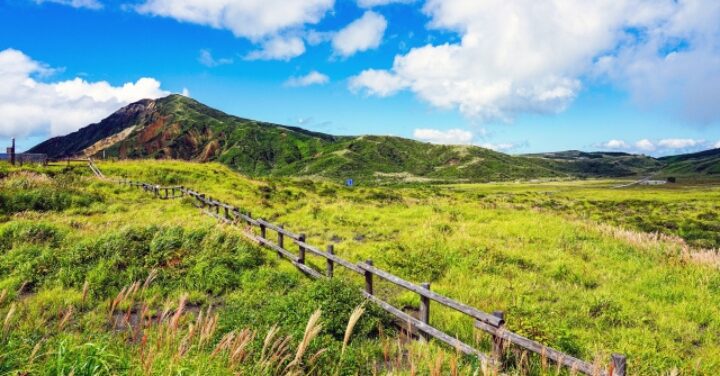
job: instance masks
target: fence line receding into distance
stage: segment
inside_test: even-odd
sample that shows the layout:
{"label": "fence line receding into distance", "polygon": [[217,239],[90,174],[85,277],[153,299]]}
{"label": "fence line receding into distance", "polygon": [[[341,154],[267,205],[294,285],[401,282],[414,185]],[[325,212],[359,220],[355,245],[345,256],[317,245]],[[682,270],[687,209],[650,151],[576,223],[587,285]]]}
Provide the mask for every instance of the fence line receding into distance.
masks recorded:
{"label": "fence line receding into distance", "polygon": [[[170,199],[184,197],[191,197],[197,201],[197,206],[206,214],[228,224],[246,223],[251,229],[244,232],[247,237],[276,252],[278,256],[288,260],[302,272],[312,278],[333,278],[335,266],[339,265],[364,278],[365,286],[362,292],[366,298],[385,310],[415,332],[420,332],[423,336],[436,339],[468,355],[475,356],[491,365],[502,367],[505,350],[512,346],[534,353],[577,372],[593,376],[626,376],[626,357],[620,354],[613,354],[606,368],[601,365],[590,363],[541,344],[507,329],[504,314],[501,310],[489,314],[447,297],[431,291],[429,283],[416,284],[412,283],[374,266],[372,260],[354,263],[335,255],[332,244],[323,250],[308,243],[305,234],[296,234],[281,226],[259,218],[253,218],[250,212],[244,212],[236,207],[182,186],[163,186],[121,179],[118,183],[139,188],[151,193],[158,199]],[[430,308],[431,300],[474,319],[476,328],[491,335],[493,342],[493,351],[487,354],[430,325]],[[373,288],[375,277],[393,283],[401,288],[419,295],[421,301],[418,319],[376,296]],[[317,270],[306,263],[306,257],[309,253],[324,258],[326,262],[325,272]],[[104,177],[92,160],[88,160],[91,169],[96,176]],[[268,230],[276,232],[275,241],[268,238]],[[297,254],[287,248],[290,243],[297,247]],[[252,230],[257,227],[259,234]]]}

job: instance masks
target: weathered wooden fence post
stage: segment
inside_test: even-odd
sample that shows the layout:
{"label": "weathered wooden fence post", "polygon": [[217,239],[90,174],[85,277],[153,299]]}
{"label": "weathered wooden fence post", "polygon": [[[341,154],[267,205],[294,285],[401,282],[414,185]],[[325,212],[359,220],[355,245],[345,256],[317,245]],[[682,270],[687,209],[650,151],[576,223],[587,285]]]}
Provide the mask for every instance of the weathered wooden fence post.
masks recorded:
{"label": "weathered wooden fence post", "polygon": [[[279,231],[277,232],[278,236],[278,247],[284,249],[284,235],[282,231]],[[278,225],[278,226],[281,230],[284,228],[283,225]],[[278,257],[282,257],[282,254],[279,252],[277,252]]]}
{"label": "weathered wooden fence post", "polygon": [[[327,261],[326,274],[328,278],[333,278],[334,272],[334,262],[330,259],[329,258],[325,260]],[[327,253],[331,255],[334,255],[334,247],[332,244],[327,246]]]}
{"label": "weathered wooden fence post", "polygon": [[[493,338],[493,349],[492,353],[495,361],[497,362],[497,366],[501,369],[503,368],[504,356],[504,342],[501,336],[495,335]],[[495,311],[491,314],[503,321],[497,328],[498,333],[504,330],[504,311]]]}
{"label": "weathered wooden fence post", "polygon": [[[419,318],[424,324],[429,324],[430,316],[430,299],[422,295],[420,297]],[[421,283],[421,287],[427,290],[430,290],[430,283],[424,282],[426,283]]]}
{"label": "weathered wooden fence post", "polygon": [[[366,270],[364,271],[365,283],[365,290],[368,294],[373,295],[373,275],[370,271]],[[373,266],[373,261],[369,259],[365,261],[368,266]]]}
{"label": "weathered wooden fence post", "polygon": [[260,229],[260,237],[264,239],[266,238],[266,226],[262,218],[259,219],[262,221],[259,225]]}
{"label": "weathered wooden fence post", "polygon": [[611,376],[626,376],[626,357],[621,354],[611,354],[612,361],[613,371]]}
{"label": "weathered wooden fence post", "polygon": [[[298,259],[298,263],[303,264],[305,263],[305,255],[306,251],[304,246],[300,245],[299,248]],[[298,236],[298,240],[303,243],[306,241],[306,234],[303,233]]]}

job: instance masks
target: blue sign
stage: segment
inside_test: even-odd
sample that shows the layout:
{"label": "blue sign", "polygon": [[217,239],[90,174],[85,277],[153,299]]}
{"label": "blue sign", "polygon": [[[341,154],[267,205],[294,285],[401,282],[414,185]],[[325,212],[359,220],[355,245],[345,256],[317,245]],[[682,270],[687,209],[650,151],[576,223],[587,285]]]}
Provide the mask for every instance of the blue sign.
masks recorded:
{"label": "blue sign", "polygon": [[354,180],[352,179],[347,179],[346,182],[346,186],[351,187],[353,186],[354,182]]}

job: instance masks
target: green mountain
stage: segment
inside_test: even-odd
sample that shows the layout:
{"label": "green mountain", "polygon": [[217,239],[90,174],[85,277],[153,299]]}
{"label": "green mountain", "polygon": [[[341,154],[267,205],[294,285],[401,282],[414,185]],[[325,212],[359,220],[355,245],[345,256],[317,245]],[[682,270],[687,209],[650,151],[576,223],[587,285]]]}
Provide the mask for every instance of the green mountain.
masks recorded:
{"label": "green mountain", "polygon": [[662,169],[666,165],[663,162],[649,156],[625,153],[621,152],[585,152],[574,150],[568,151],[532,154],[526,154],[527,157],[540,159],[555,162],[555,168],[567,174],[582,177],[605,176],[621,177],[624,176],[633,176],[653,173]]}
{"label": "green mountain", "polygon": [[522,157],[515,157],[478,147],[437,145],[397,137],[381,136],[336,136],[309,131],[299,128],[256,121],[232,116],[206,106],[192,99],[177,94],[155,100],[145,100],[126,106],[102,121],[65,136],[53,138],[34,147],[30,152],[45,153],[52,158],[62,158],[74,156],[99,156],[126,158],[166,158],[202,161],[218,161],[251,176],[320,176],[334,178],[345,178],[413,181],[418,180],[466,180],[481,181],[558,176],[563,176],[551,164]]}
{"label": "green mountain", "polygon": [[658,158],[666,165],[663,170],[663,174],[670,175],[686,176],[691,175],[720,175],[720,148],[695,153]]}
{"label": "green mountain", "polygon": [[305,130],[300,128],[263,122],[232,116],[180,95],[171,95],[157,100],[143,100],[124,107],[98,123],[92,124],[68,135],[50,139],[32,148],[30,152],[47,154],[52,158],[100,156],[135,159],[146,158],[221,162],[245,174],[253,176],[318,176],[336,179],[352,178],[362,181],[491,181],[556,177],[636,176],[662,168],[666,163],[649,157],[620,153],[584,153],[579,151],[513,156],[474,146],[435,145],[397,137],[383,136],[336,136]]}

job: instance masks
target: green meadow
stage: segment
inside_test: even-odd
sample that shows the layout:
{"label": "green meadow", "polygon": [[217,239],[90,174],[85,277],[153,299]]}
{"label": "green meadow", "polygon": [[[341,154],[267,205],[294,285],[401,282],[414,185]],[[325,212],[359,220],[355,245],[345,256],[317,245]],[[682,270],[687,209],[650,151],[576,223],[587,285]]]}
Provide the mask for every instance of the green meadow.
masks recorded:
{"label": "green meadow", "polygon": [[[322,179],[249,179],[222,165],[169,161],[99,162],[98,167],[109,177],[193,188],[307,237],[309,243],[322,248],[333,243],[336,253],[352,261],[373,260],[375,265],[413,282],[429,282],[435,291],[488,312],[504,310],[509,329],[580,358],[605,365],[614,351],[627,355],[630,375],[714,375],[720,367],[720,242],[720,187],[711,185],[638,186],[613,188],[619,181],[602,180],[487,184],[368,186],[347,187]],[[339,269],[334,281],[311,281],[276,256],[246,241],[238,227],[223,225],[198,210],[191,199],[158,200],[143,191],[92,177],[86,166],[18,167],[0,166],[0,320],[3,324],[0,342],[0,374],[309,374],[495,374],[481,365],[438,344],[404,341],[386,314],[363,300],[357,289],[362,280]],[[489,337],[474,330],[470,320],[433,304],[431,324],[469,343],[489,350]],[[510,374],[557,374],[555,368],[536,358],[515,354]],[[385,283],[377,284],[377,293],[398,307],[417,309],[418,297]],[[307,261],[323,270],[324,260],[309,256]]]}

